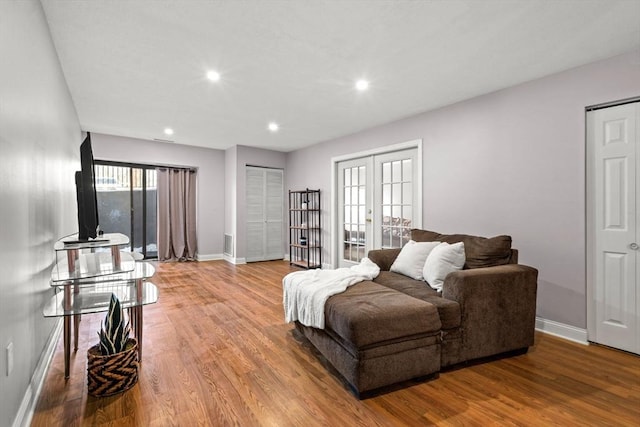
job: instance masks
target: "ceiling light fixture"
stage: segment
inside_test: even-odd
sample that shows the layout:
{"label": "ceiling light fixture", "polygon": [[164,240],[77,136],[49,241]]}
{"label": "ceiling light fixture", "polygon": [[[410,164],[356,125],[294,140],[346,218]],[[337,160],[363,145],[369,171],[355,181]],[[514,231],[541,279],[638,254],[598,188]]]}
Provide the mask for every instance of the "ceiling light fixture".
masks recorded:
{"label": "ceiling light fixture", "polygon": [[207,78],[212,81],[219,81],[220,79],[220,75],[217,71],[211,70],[207,72]]}
{"label": "ceiling light fixture", "polygon": [[171,128],[165,128],[164,131],[165,134],[168,135],[172,135],[174,134],[174,130]]}
{"label": "ceiling light fixture", "polygon": [[361,79],[356,82],[355,86],[358,91],[363,91],[367,90],[369,86],[369,82],[367,80]]}
{"label": "ceiling light fixture", "polygon": [[279,130],[279,126],[278,124],[274,122],[270,122],[268,125],[268,129],[272,132],[277,132]]}

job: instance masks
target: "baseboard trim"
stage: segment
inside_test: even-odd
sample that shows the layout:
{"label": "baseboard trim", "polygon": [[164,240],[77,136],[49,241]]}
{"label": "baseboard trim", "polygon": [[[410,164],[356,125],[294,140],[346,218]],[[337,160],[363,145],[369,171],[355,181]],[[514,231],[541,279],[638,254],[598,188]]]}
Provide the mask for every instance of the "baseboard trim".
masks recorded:
{"label": "baseboard trim", "polygon": [[226,255],[223,255],[223,259],[226,261],[235,265],[242,265],[247,263],[245,258],[237,258]]}
{"label": "baseboard trim", "polygon": [[63,322],[61,317],[57,323],[45,346],[44,350],[33,374],[13,423],[11,427],[26,427],[30,426],[46,375],[54,355],[56,346],[62,331]]}
{"label": "baseboard trim", "polygon": [[538,317],[536,317],[536,330],[548,334],[572,341],[584,345],[589,345],[587,330],[558,322]]}
{"label": "baseboard trim", "polygon": [[224,259],[224,255],[222,254],[198,254],[195,258],[199,261],[205,261],[220,260]]}

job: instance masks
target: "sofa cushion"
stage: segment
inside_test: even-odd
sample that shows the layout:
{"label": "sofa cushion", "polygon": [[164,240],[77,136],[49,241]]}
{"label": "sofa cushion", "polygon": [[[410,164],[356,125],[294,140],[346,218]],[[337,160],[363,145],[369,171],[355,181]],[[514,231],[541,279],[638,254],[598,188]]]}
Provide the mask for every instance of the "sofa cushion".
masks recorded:
{"label": "sofa cushion", "polygon": [[443,242],[439,244],[432,250],[427,258],[423,268],[423,272],[424,280],[428,282],[431,287],[441,292],[446,276],[450,273],[462,269],[465,263],[465,251],[463,242],[451,244]]}
{"label": "sofa cushion", "polygon": [[350,287],[344,292],[330,297],[325,304],[325,329],[330,329],[346,341],[351,343],[358,349],[363,349],[369,346],[408,337],[416,338],[420,336],[432,335],[440,332],[441,324],[437,310],[434,305],[370,281],[364,281]]}
{"label": "sofa cushion", "polygon": [[413,297],[433,304],[437,308],[443,330],[448,330],[459,327],[461,323],[461,316],[460,305],[455,301],[442,298],[439,293],[430,287],[424,282],[411,279],[403,275],[387,271],[381,271],[379,275],[373,280],[375,282]]}
{"label": "sofa cushion", "polygon": [[391,266],[390,271],[402,274],[416,280],[423,280],[423,268],[428,256],[434,248],[440,244],[440,242],[416,242],[412,240],[406,243]]}
{"label": "sofa cushion", "polygon": [[437,241],[451,243],[464,242],[465,247],[466,261],[464,267],[466,269],[496,266],[508,264],[512,258],[511,247],[512,240],[510,236],[506,235],[502,235],[489,238],[460,234],[445,235],[432,231],[416,229],[411,229],[411,239],[417,242],[426,242]]}

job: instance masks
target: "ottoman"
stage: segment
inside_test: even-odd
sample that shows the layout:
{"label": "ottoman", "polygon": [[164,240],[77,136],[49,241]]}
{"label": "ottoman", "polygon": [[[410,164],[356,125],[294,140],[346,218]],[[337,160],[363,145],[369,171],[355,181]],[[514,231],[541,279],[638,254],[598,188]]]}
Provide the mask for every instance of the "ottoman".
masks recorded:
{"label": "ottoman", "polygon": [[441,324],[437,308],[431,304],[370,281],[365,281],[352,286],[342,293],[329,298],[325,305],[325,329],[311,328],[296,322],[297,327],[347,381],[359,398],[361,393],[414,378],[436,374],[440,369],[440,336]]}

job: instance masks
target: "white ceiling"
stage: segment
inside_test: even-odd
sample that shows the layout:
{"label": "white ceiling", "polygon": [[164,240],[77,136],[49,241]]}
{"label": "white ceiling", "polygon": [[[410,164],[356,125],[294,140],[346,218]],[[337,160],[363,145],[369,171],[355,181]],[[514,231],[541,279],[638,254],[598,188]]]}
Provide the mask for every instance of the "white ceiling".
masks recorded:
{"label": "white ceiling", "polygon": [[[381,0],[339,1],[331,0],[265,1],[41,0],[83,130],[146,139],[170,139],[177,143],[221,149],[242,145],[289,151],[392,121],[628,51],[640,47],[640,0],[533,0],[391,1]],[[371,81],[368,92],[356,92],[354,82],[362,77]],[[204,76],[209,69],[217,69],[223,78],[215,84]],[[269,121],[279,122],[280,132],[270,133],[266,128]],[[176,129],[171,138],[163,134],[165,126]]]}

